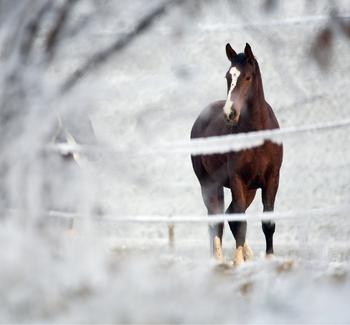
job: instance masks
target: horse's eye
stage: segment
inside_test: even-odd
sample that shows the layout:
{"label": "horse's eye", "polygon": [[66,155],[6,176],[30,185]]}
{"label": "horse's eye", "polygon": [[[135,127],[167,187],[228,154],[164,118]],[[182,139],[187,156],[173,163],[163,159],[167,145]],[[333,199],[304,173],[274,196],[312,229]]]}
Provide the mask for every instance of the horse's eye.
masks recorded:
{"label": "horse's eye", "polygon": [[246,79],[248,81],[252,78],[249,76],[247,76]]}

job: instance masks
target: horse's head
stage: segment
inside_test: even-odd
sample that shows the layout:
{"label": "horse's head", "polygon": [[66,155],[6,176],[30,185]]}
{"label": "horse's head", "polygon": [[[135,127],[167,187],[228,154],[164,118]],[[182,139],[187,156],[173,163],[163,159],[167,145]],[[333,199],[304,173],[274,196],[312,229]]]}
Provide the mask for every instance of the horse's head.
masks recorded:
{"label": "horse's head", "polygon": [[226,120],[232,125],[236,125],[238,122],[242,111],[246,105],[247,100],[250,95],[253,82],[255,76],[256,66],[254,56],[250,46],[247,42],[243,53],[237,54],[229,44],[226,45],[226,54],[231,64],[231,65],[226,75],[227,83],[227,98],[223,108]]}

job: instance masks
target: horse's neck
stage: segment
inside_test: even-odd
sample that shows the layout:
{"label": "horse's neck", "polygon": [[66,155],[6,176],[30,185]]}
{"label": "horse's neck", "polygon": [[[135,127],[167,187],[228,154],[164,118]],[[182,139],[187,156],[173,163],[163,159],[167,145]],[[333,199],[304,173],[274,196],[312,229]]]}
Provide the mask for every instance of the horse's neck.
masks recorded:
{"label": "horse's neck", "polygon": [[265,105],[257,105],[255,106],[251,104],[248,104],[246,108],[246,112],[244,115],[244,126],[245,128],[250,130],[251,131],[256,131],[265,129],[266,127],[264,122],[266,121],[265,114],[261,111],[265,110]]}
{"label": "horse's neck", "polygon": [[259,67],[257,64],[257,70],[255,78],[253,87],[254,87],[253,93],[251,97],[247,103],[247,123],[249,123],[251,128],[257,130],[261,130],[266,128],[265,121],[266,121],[266,117],[269,113],[268,110],[268,105],[265,99],[262,80]]}
{"label": "horse's neck", "polygon": [[256,67],[256,72],[254,80],[254,95],[253,97],[256,102],[262,104],[260,103],[265,103],[265,99],[263,86],[262,79],[259,66],[257,62],[258,61],[255,61]]}

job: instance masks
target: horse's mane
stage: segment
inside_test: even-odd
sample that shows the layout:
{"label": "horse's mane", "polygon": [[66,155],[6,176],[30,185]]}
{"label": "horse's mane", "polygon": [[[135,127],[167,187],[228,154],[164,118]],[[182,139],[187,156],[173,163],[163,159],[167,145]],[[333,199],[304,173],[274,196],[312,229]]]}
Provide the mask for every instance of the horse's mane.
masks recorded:
{"label": "horse's mane", "polygon": [[257,58],[254,58],[255,68],[255,81],[254,79],[255,85],[255,89],[257,93],[260,100],[265,100],[263,85],[262,80],[260,69],[259,65],[256,59]]}

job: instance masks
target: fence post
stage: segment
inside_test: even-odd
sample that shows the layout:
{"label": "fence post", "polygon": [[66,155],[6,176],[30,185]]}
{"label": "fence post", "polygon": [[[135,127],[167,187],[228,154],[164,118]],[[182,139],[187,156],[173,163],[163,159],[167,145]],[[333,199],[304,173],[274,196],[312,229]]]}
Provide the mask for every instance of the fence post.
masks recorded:
{"label": "fence post", "polygon": [[169,246],[170,248],[174,248],[175,242],[175,225],[173,223],[169,223],[168,226],[168,240]]}

